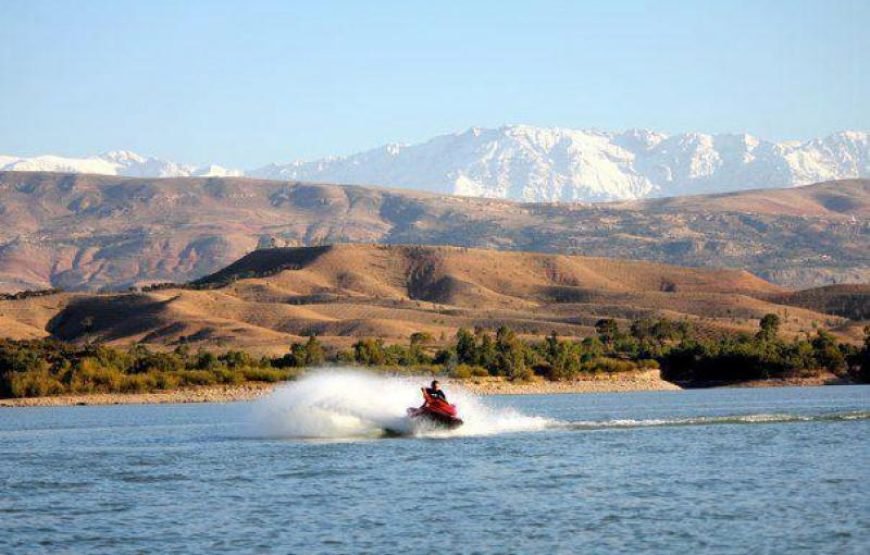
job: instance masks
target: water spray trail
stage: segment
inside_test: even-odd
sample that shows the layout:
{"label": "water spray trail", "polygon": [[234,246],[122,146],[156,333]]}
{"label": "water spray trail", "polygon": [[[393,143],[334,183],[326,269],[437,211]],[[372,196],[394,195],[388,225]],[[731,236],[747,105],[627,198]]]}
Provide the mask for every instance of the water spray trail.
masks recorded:
{"label": "water spray trail", "polygon": [[299,380],[279,388],[271,395],[255,404],[253,418],[256,432],[260,435],[291,438],[353,438],[380,437],[387,434],[445,437],[484,435],[545,429],[553,423],[549,419],[527,416],[510,409],[497,409],[488,406],[476,396],[455,385],[450,386],[448,394],[451,402],[456,404],[465,423],[462,427],[449,431],[412,422],[406,415],[407,408],[421,405],[420,387],[428,383],[428,378],[384,376],[351,369],[331,369],[312,372]]}

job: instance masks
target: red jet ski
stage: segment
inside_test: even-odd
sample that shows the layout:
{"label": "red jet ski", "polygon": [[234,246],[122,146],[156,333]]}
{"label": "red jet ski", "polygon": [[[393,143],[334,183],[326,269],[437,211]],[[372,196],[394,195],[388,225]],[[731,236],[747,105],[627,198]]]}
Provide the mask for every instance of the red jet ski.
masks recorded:
{"label": "red jet ski", "polygon": [[424,420],[452,429],[459,427],[463,424],[463,420],[458,417],[457,408],[444,400],[429,395],[425,388],[422,388],[422,393],[425,401],[423,406],[408,408],[407,413],[410,418],[416,420]]}

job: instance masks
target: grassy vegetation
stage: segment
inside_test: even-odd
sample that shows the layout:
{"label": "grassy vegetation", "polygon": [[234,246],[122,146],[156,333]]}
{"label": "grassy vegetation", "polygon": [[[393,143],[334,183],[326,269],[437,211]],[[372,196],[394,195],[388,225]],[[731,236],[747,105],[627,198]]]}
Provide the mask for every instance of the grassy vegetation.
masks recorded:
{"label": "grassy vegetation", "polygon": [[779,338],[780,318],[772,313],[762,317],[757,334],[740,334],[711,338],[697,334],[686,321],[637,320],[626,330],[621,329],[615,320],[603,319],[596,323],[596,335],[579,340],[563,340],[553,333],[541,341],[520,341],[510,329],[501,328],[494,337],[482,330],[459,330],[454,347],[440,351],[435,356],[433,362],[445,365],[454,376],[462,378],[485,373],[515,379],[528,379],[537,374],[551,380],[573,379],[584,374],[611,373],[661,367],[664,379],[688,385],[698,386],[754,380],[816,377],[825,371],[858,382],[870,382],[870,326],[865,331],[864,348],[837,342],[831,334],[820,329],[814,334],[785,341]]}
{"label": "grassy vegetation", "polygon": [[521,339],[514,331],[504,326],[494,334],[482,329],[460,329],[451,345],[438,348],[428,333],[414,333],[407,344],[386,345],[381,339],[360,339],[350,350],[328,351],[313,335],[304,343],[294,343],[284,356],[256,358],[242,351],[230,351],[217,355],[208,351],[192,352],[183,345],[171,352],[154,352],[141,345],[125,350],[95,344],[77,345],[54,340],[0,341],[0,397],[28,397],[76,393],[140,393],[207,385],[281,381],[295,378],[302,368],[330,362],[446,374],[458,379],[497,375],[513,380],[528,380],[538,375],[551,380],[573,379],[584,374],[615,373],[661,367],[665,379],[690,385],[703,385],[775,378],[813,377],[825,371],[860,382],[870,382],[870,327],[866,328],[863,348],[837,342],[824,330],[786,342],[778,336],[780,319],[771,313],[762,319],[757,333],[711,338],[696,334],[688,323],[665,320],[637,320],[627,329],[621,329],[615,320],[604,319],[597,322],[595,335],[578,340],[560,339],[555,333],[538,340]]}
{"label": "grassy vegetation", "polygon": [[218,355],[207,352],[191,353],[182,346],[170,353],[154,352],[142,346],[124,350],[98,345],[76,345],[53,340],[38,340],[20,341],[0,340],[0,397],[30,397],[66,394],[115,393],[138,393],[173,390],[184,387],[251,382],[277,382],[293,378],[298,372],[297,368],[283,366],[268,358],[256,359],[243,352],[231,351]]}

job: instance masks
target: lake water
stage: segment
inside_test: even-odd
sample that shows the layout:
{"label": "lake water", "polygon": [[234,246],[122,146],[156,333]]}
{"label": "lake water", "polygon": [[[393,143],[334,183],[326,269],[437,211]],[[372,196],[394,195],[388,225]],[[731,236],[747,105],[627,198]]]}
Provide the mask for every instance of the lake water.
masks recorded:
{"label": "lake water", "polygon": [[0,553],[164,553],[640,553],[870,553],[870,386],[725,390],[475,398],[452,392],[470,427],[455,434],[402,429],[408,437],[382,437],[383,419],[402,419],[391,412],[417,394],[407,381],[359,378],[369,385],[349,387],[359,395],[330,397],[334,383],[302,384],[257,403],[0,409]]}

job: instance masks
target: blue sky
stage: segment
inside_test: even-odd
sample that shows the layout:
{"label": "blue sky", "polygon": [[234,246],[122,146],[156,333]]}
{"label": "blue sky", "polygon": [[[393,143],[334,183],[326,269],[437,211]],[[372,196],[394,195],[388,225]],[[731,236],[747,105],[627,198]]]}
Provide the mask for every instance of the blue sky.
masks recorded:
{"label": "blue sky", "polygon": [[0,0],[0,123],[0,153],[27,155],[53,153],[76,156],[123,148],[189,163],[215,162],[243,168],[361,150],[389,142],[417,142],[438,134],[509,123],[616,130],[641,126],[663,131],[748,132],[776,140],[809,138],[844,129],[870,129],[870,3],[865,0],[815,1],[537,1],[217,2]]}

